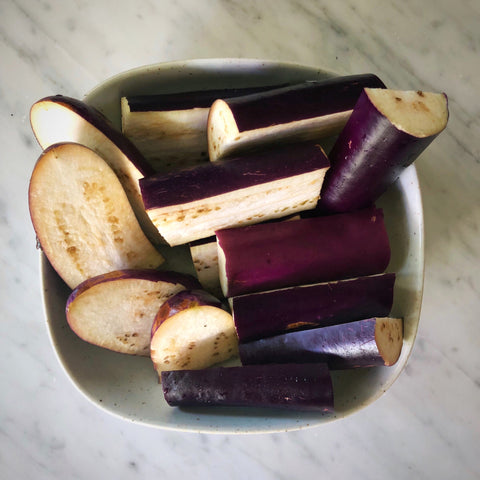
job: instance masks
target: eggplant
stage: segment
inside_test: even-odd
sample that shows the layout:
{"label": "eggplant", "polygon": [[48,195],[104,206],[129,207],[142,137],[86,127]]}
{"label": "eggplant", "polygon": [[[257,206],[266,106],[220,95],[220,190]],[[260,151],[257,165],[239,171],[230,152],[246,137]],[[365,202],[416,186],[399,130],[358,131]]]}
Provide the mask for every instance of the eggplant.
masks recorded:
{"label": "eggplant", "polygon": [[207,122],[210,105],[217,99],[236,97],[280,87],[285,85],[216,89],[148,95],[122,97],[121,102],[122,131],[137,147],[157,172],[166,172],[184,168],[208,161],[207,128]]}
{"label": "eggplant", "polygon": [[312,209],[316,206],[322,182],[329,163],[321,147],[312,143],[300,143],[277,149],[254,153],[218,162],[211,162],[192,168],[166,174],[160,174],[140,180],[140,186],[146,211],[164,239],[172,246],[187,243],[214,235],[216,230],[234,226],[245,225],[285,216],[305,210]]}
{"label": "eggplant", "polygon": [[112,168],[120,181],[137,218],[146,235],[157,246],[165,243],[161,238],[145,212],[138,182],[141,177],[152,175],[154,171],[137,148],[97,109],[77,99],[61,95],[56,95],[43,98],[33,104],[30,111],[30,122],[37,141],[44,150],[53,144],[70,142],[80,144],[93,150]]}
{"label": "eggplant", "polygon": [[37,161],[31,176],[28,195],[30,216],[40,247],[59,276],[72,289],[90,277],[122,269],[157,268],[164,262],[164,258],[146,236],[139,223],[118,178],[103,158],[91,149],[77,143],[60,143],[46,148]]}
{"label": "eggplant", "polygon": [[[217,297],[223,297],[223,293],[221,288],[219,274],[217,241],[215,236],[204,239],[198,240],[190,243],[190,253],[197,276],[203,288]],[[277,221],[292,221],[302,218],[298,214],[279,219],[270,220],[265,223]]]}
{"label": "eggplant", "polygon": [[336,324],[358,320],[372,316],[387,316],[392,309],[395,278],[394,272],[345,280],[294,287],[285,288],[264,292],[242,295],[231,298],[231,306],[236,330],[240,342],[245,342],[282,333],[289,331]]}
{"label": "eggplant", "polygon": [[269,224],[260,224],[237,228],[231,228],[216,231],[217,240],[220,281],[224,296],[229,297],[286,287],[372,275],[384,272],[389,263],[391,251],[383,216],[383,210],[370,207],[359,211],[322,217],[305,218],[292,222],[281,222]]}
{"label": "eggplant", "polygon": [[216,238],[217,237],[214,236],[199,240],[190,243],[189,247],[192,260],[198,279],[203,288],[217,297],[223,296],[219,280],[218,261],[218,252]]}
{"label": "eggplant", "polygon": [[173,295],[185,289],[200,288],[198,281],[192,276],[170,271],[161,271],[149,269],[137,269],[115,271],[89,278],[76,287],[68,298],[66,306],[66,318],[71,329],[83,340],[98,346],[121,353],[145,356],[150,356],[150,347],[151,329],[157,312],[164,302]]}
{"label": "eggplant", "polygon": [[403,322],[401,318],[369,318],[353,322],[300,331],[291,332],[240,344],[239,351],[241,361],[243,365],[255,364],[286,363],[291,362],[300,363],[323,362],[327,364],[330,370],[335,370],[381,366],[391,366],[396,363],[401,353],[403,342]]}
{"label": "eggplant", "polygon": [[188,110],[196,108],[209,108],[216,99],[233,98],[252,94],[279,88],[286,87],[286,83],[282,84],[241,87],[219,88],[180,92],[176,92],[160,94],[140,95],[133,95],[126,97],[122,97],[128,102],[130,112],[176,111],[181,110]]}
{"label": "eggplant", "polygon": [[383,82],[374,74],[363,74],[351,76],[338,77],[320,81],[308,81],[303,83],[230,99],[218,99],[211,105],[207,128],[209,157],[211,161],[237,154],[242,151],[280,142],[286,142],[311,139],[315,140],[338,133],[344,126],[363,88],[368,87],[385,88]]}
{"label": "eggplant", "polygon": [[221,367],[198,370],[179,370],[162,372],[161,379],[164,397],[169,405],[182,407],[203,406],[263,407],[324,412],[331,413],[334,409],[334,394],[330,372],[326,365],[321,363],[310,364],[280,364]]}
{"label": "eggplant", "polygon": [[238,341],[231,315],[219,300],[206,291],[197,289],[181,291],[167,299],[160,307],[156,315],[151,328],[150,355],[156,371],[160,378],[161,372],[167,370],[190,369],[202,369],[229,359],[238,355]]}
{"label": "eggplant", "polygon": [[340,134],[329,155],[332,166],[325,178],[318,207],[318,213],[339,213],[363,208],[375,202],[399,176],[405,168],[412,164],[425,149],[446,127],[448,120],[448,107],[446,95],[419,91],[401,91],[384,89],[366,88],[361,94],[349,120]]}

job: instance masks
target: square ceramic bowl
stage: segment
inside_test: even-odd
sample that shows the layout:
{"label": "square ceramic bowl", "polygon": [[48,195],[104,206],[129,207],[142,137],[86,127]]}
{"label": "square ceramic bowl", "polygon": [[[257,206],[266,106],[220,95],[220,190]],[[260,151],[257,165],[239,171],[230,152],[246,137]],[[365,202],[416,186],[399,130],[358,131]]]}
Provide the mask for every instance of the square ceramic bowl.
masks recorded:
{"label": "square ceramic bowl", "polygon": [[[279,410],[218,407],[198,409],[182,409],[169,407],[164,400],[162,390],[149,358],[128,356],[99,348],[83,341],[72,332],[66,322],[65,305],[70,291],[54,271],[45,257],[41,254],[41,272],[46,319],[52,344],[66,373],[81,393],[97,406],[125,420],[154,427],[182,431],[232,433],[279,432],[318,426],[350,415],[374,402],[390,388],[405,367],[415,341],[420,314],[423,285],[424,253],[422,203],[415,167],[410,166],[376,204],[384,209],[392,253],[388,270],[397,274],[392,315],[404,318],[404,343],[400,358],[394,366],[332,372],[335,400],[335,412],[331,414]],[[84,100],[99,109],[120,129],[120,98],[125,95],[136,95],[188,91],[208,88],[237,87],[289,83],[297,81],[327,78],[335,75],[318,68],[266,61],[239,59],[208,59],[159,64],[139,68],[122,73],[102,83],[87,95]],[[189,272],[193,272],[188,252],[176,247],[174,258],[169,259],[170,267]]]}

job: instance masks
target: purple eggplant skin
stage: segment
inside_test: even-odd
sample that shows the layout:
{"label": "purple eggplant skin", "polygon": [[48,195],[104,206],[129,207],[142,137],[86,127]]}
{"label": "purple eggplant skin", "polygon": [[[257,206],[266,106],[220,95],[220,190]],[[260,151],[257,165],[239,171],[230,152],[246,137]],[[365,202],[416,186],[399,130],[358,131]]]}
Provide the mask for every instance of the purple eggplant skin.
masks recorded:
{"label": "purple eggplant skin", "polygon": [[216,232],[218,247],[222,250],[225,257],[225,266],[226,286],[223,293],[227,297],[287,287],[339,280],[383,273],[389,264],[391,252],[388,235],[385,227],[382,209],[371,207],[359,211],[331,216],[307,218],[289,222],[281,222],[220,230]]}
{"label": "purple eggplant skin", "polygon": [[227,99],[280,88],[287,86],[286,84],[281,84],[277,85],[273,85],[257,86],[236,88],[210,89],[162,94],[140,95],[127,96],[127,98],[131,112],[168,111],[183,110],[197,108],[209,108],[216,99]]}
{"label": "purple eggplant skin", "polygon": [[337,139],[329,155],[332,166],[327,173],[321,191],[321,197],[316,208],[312,213],[323,214],[347,212],[363,208],[374,203],[400,175],[407,167],[413,163],[437,135],[433,135],[421,138],[409,134],[400,130],[378,111],[364,90],[360,96],[352,114]]}
{"label": "purple eggplant skin", "polygon": [[378,366],[386,366],[385,361],[379,353],[375,339],[376,318],[368,318],[354,322],[294,332],[287,333],[238,345],[241,362],[245,365],[295,362],[300,363],[323,362],[327,364],[330,370],[338,370],[354,368],[362,368]]}
{"label": "purple eggplant skin", "polygon": [[278,364],[225,367],[218,367],[200,370],[187,370],[165,371],[161,373],[161,381],[165,399],[170,406],[190,407],[195,406],[215,406],[260,407],[315,411],[330,413],[334,411],[334,399],[332,382],[329,370],[325,364],[315,363],[311,364]]}
{"label": "purple eggplant skin", "polygon": [[144,176],[148,176],[154,174],[154,170],[144,157],[131,141],[121,133],[105,115],[99,110],[78,99],[62,95],[56,95],[43,98],[35,103],[48,102],[56,103],[70,109],[77,114],[82,117],[106,136],[116,145]]}
{"label": "purple eggplant skin", "polygon": [[395,273],[388,273],[378,275],[340,281],[288,288],[232,297],[232,306],[233,316],[238,337],[241,343],[290,331],[316,327],[320,327],[349,322],[373,316],[383,317],[388,315],[392,309],[395,278]]}
{"label": "purple eggplant skin", "polygon": [[329,163],[322,149],[317,145],[311,142],[300,142],[285,147],[259,152],[255,152],[239,157],[226,159],[221,162],[211,162],[175,172],[154,175],[149,177],[140,179],[140,186],[144,203],[146,210],[150,209],[182,204],[223,194],[235,190],[249,187],[329,167]]}
{"label": "purple eggplant skin", "polygon": [[351,76],[337,77],[320,81],[308,81],[304,83],[230,99],[225,100],[233,114],[238,128],[240,132],[267,127],[277,124],[281,124],[351,110],[354,106],[360,94],[365,87],[378,88],[385,88],[384,83],[374,74],[360,74]]}

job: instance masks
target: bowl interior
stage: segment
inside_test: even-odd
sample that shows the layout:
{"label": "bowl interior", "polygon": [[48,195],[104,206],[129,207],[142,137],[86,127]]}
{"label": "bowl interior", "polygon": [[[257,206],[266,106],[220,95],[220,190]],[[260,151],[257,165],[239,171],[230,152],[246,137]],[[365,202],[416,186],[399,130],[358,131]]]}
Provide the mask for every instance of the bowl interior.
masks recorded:
{"label": "bowl interior", "polygon": [[[415,167],[410,166],[376,204],[385,210],[385,219],[392,249],[392,257],[388,270],[397,274],[392,315],[404,317],[404,344],[400,359],[394,366],[334,372],[335,414],[308,413],[263,409],[217,408],[205,409],[182,409],[169,407],[164,400],[161,388],[149,359],[124,355],[102,349],[82,341],[70,330],[65,317],[65,304],[70,291],[52,268],[45,256],[41,254],[41,275],[46,318],[51,340],[60,362],[67,374],[80,391],[97,406],[128,420],[160,428],[199,432],[238,433],[286,431],[315,426],[344,417],[372,403],[388,389],[403,370],[413,347],[419,320],[423,286],[423,219],[421,198]],[[255,60],[218,59],[178,62],[141,67],[118,75],[99,85],[84,98],[86,102],[98,108],[120,128],[120,98],[125,95],[162,93],[225,87],[263,85],[326,78],[335,74],[316,68]],[[192,267],[188,252],[181,247],[174,249],[167,261],[168,267],[191,273]]]}

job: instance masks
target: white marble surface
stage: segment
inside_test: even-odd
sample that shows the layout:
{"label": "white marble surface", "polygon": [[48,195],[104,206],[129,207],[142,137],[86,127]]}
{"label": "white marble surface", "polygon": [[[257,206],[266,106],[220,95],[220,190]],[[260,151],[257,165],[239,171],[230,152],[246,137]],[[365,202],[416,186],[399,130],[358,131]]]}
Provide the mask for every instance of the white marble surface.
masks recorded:
{"label": "white marble surface", "polygon": [[[105,478],[229,478],[288,479],[293,478],[424,479],[480,479],[480,273],[480,101],[480,3],[476,0],[372,1],[196,0],[119,2],[111,0],[0,0],[0,137],[4,146],[0,159],[0,297],[3,332],[0,338],[0,479]],[[291,61],[332,69],[340,73],[375,72],[391,87],[445,91],[449,95],[451,116],[448,128],[416,163],[423,192],[426,227],[426,268],[424,301],[417,343],[406,370],[389,391],[373,405],[345,420],[298,432],[244,436],[196,434],[157,430],[123,421],[102,412],[81,396],[67,379],[50,346],[42,312],[39,284],[38,256],[28,214],[27,190],[30,173],[40,151],[31,133],[27,110],[36,99],[55,92],[80,97],[105,78],[132,67],[168,60],[210,57],[251,57]]]}

